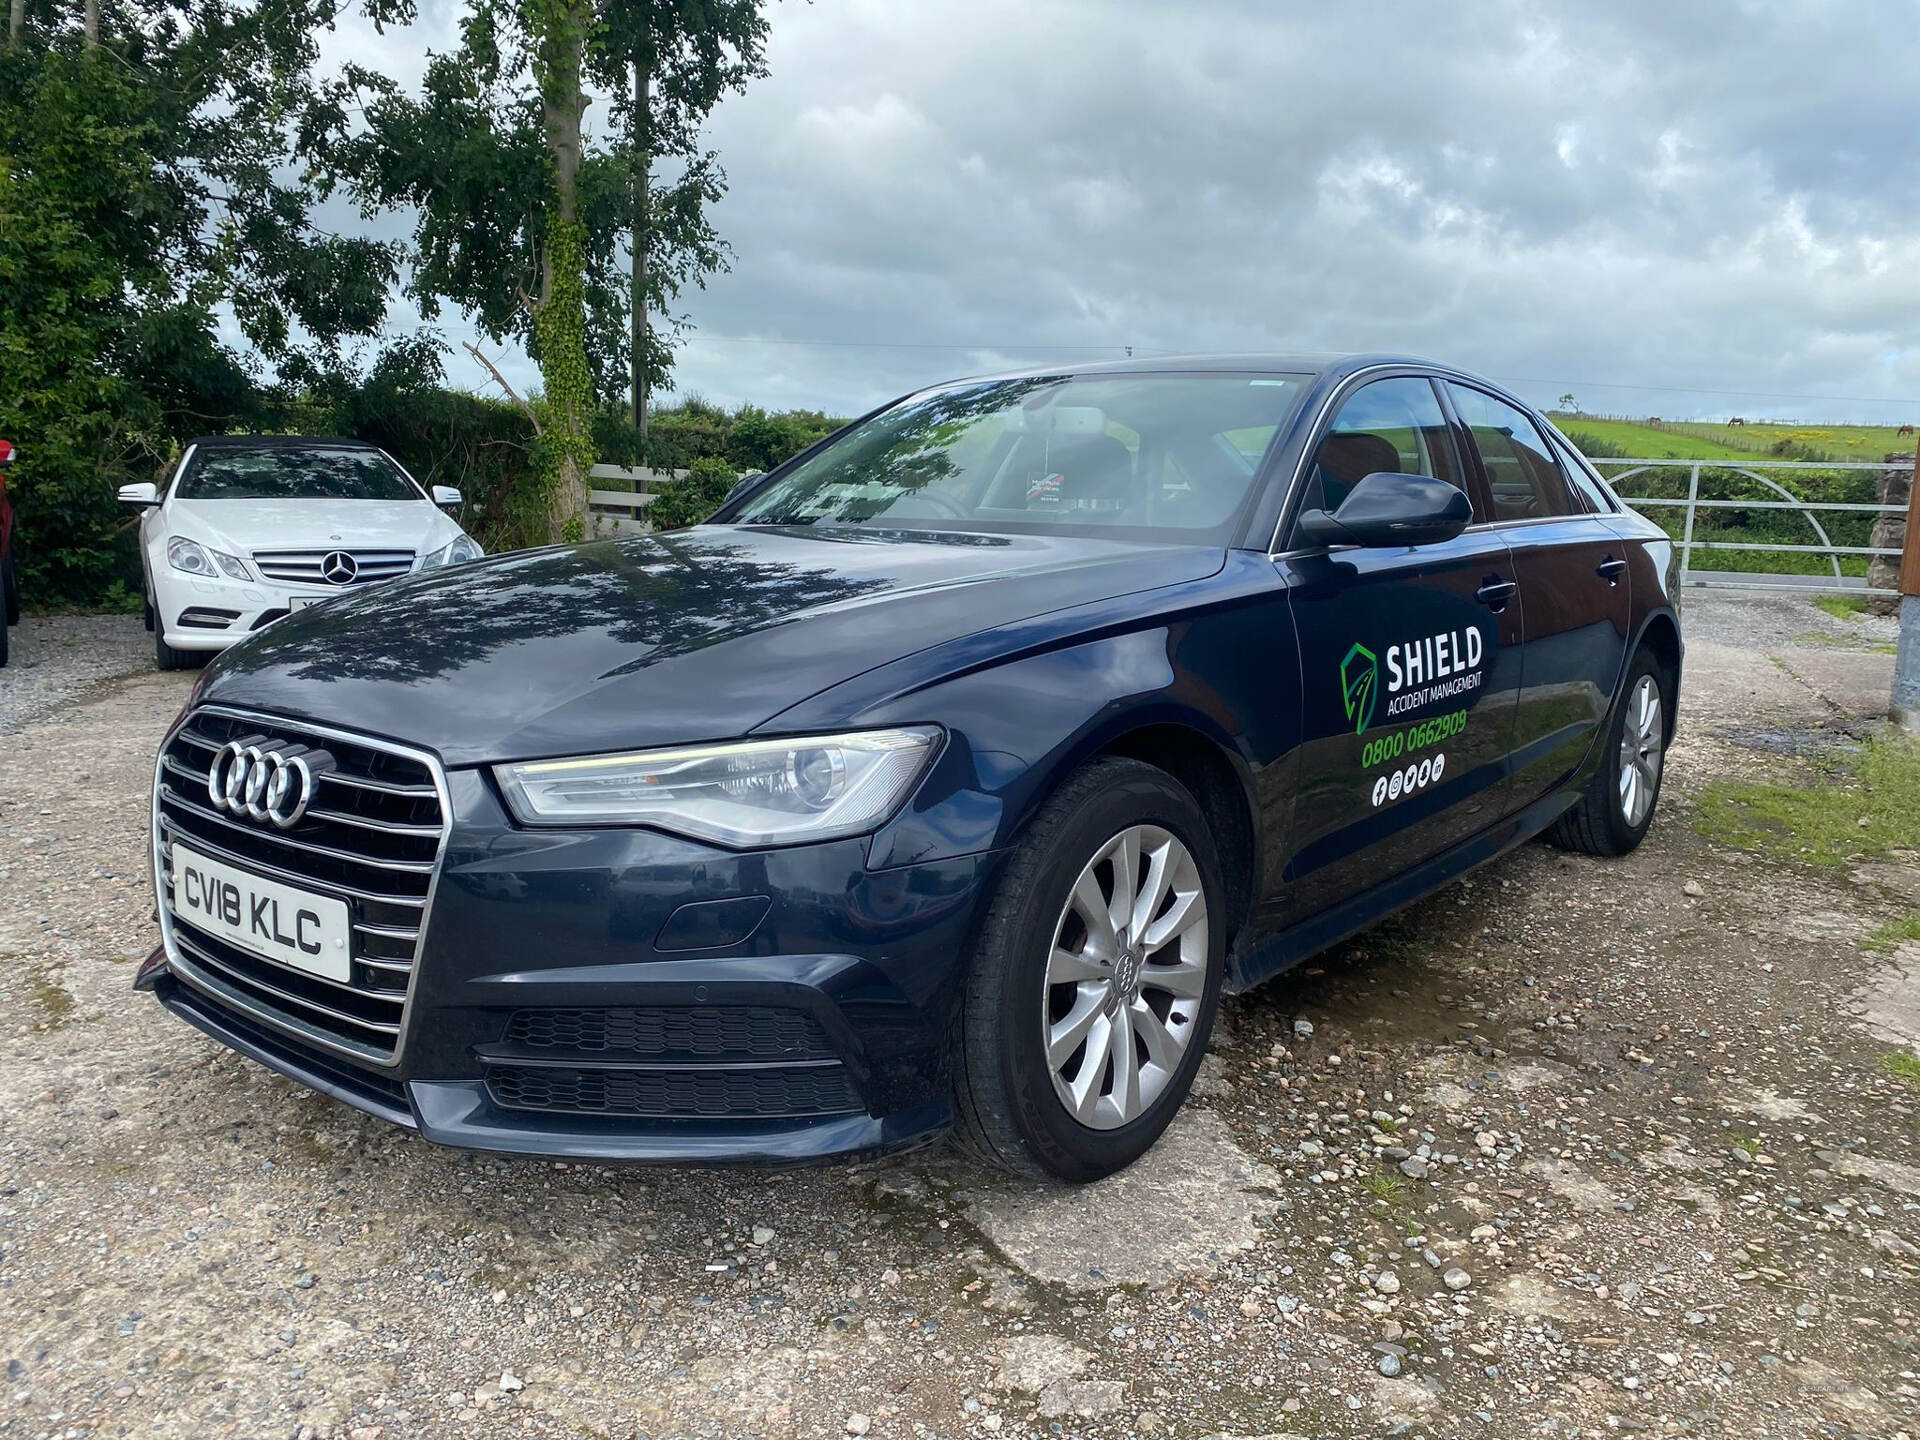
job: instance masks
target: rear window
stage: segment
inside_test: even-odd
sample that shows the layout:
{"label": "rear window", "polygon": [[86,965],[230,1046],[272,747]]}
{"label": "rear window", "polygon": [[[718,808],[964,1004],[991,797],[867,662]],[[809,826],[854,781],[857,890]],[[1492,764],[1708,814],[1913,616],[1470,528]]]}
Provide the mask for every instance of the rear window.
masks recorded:
{"label": "rear window", "polygon": [[176,498],[200,500],[245,500],[300,499],[407,501],[423,498],[395,463],[379,452],[324,447],[279,446],[257,450],[199,450],[175,487]]}

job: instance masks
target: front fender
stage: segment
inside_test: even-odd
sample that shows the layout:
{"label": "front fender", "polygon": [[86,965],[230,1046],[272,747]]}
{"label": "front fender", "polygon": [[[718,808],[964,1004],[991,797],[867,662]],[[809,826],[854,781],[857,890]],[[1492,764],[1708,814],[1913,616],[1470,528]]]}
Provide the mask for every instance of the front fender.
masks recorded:
{"label": "front fender", "polygon": [[1213,581],[1161,599],[1152,615],[1105,614],[1049,617],[1048,634],[998,632],[999,654],[988,636],[956,643],[954,656],[919,655],[904,663],[913,673],[899,683],[879,671],[784,714],[766,727],[789,731],[934,722],[945,727],[948,739],[933,769],[905,810],[873,837],[868,864],[878,869],[1009,847],[1061,779],[1088,759],[1142,730],[1176,726],[1213,748],[1230,764],[1248,808],[1258,853],[1271,853],[1286,815],[1284,787],[1266,782],[1298,746],[1300,719],[1298,657],[1284,596],[1264,556],[1251,556]]}

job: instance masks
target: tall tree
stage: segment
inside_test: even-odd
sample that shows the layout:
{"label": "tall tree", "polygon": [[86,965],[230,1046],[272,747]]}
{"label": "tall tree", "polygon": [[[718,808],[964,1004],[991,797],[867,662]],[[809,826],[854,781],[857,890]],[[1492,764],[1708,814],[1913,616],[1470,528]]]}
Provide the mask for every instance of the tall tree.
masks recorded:
{"label": "tall tree", "polygon": [[[541,371],[542,393],[519,400],[536,419],[538,467],[545,481],[552,540],[578,538],[584,531],[597,378],[608,366],[608,346],[588,323],[589,312],[603,312],[615,265],[614,223],[621,210],[609,160],[588,144],[586,62],[597,41],[592,0],[471,0],[462,18],[459,45],[449,53],[431,56],[418,96],[370,70],[351,67],[322,101],[308,154],[373,213],[398,205],[413,207],[415,220],[407,289],[429,319],[447,302],[468,313],[491,341],[520,340]],[[412,0],[386,0],[374,12],[382,21],[411,22]]]}
{"label": "tall tree", "polygon": [[[602,0],[602,41],[593,55],[593,75],[615,98],[615,124],[631,167],[629,372],[631,411],[635,427],[645,432],[649,389],[668,374],[672,352],[652,331],[651,316],[665,311],[687,283],[698,283],[724,263],[725,246],[706,219],[706,208],[724,192],[725,177],[713,153],[700,147],[700,127],[721,97],[764,75],[767,26],[762,0]],[[665,162],[665,180],[656,182],[656,162]]]}

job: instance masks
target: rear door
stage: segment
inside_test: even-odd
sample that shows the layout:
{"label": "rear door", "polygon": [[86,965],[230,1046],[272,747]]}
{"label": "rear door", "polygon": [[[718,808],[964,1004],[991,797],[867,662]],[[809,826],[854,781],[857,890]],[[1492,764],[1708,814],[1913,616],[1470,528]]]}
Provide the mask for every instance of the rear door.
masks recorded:
{"label": "rear door", "polygon": [[1491,511],[1490,522],[1509,548],[1525,617],[1526,643],[1517,711],[1511,808],[1517,810],[1567,782],[1604,728],[1625,661],[1631,630],[1629,550],[1602,514],[1595,514],[1567,476],[1548,440],[1527,413],[1487,391],[1448,381],[1449,395],[1482,475]]}
{"label": "rear door", "polygon": [[[1504,538],[1494,527],[1477,526],[1441,544],[1401,548],[1309,547],[1288,536],[1275,562],[1288,589],[1303,668],[1303,733],[1288,869],[1291,918],[1303,919],[1399,873],[1496,821],[1505,790],[1520,672],[1520,611]],[[1346,397],[1312,453],[1300,508],[1335,508],[1361,477],[1382,470],[1432,475],[1474,492],[1453,431],[1429,378],[1408,374],[1369,382]]]}

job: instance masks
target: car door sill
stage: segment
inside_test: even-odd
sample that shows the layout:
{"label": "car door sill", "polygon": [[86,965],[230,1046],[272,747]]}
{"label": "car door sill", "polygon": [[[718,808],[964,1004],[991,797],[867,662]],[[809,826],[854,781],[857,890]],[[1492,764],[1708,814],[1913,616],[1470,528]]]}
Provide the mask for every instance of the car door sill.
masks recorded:
{"label": "car door sill", "polygon": [[1291,926],[1234,948],[1224,986],[1226,994],[1243,993],[1431,894],[1450,881],[1537,836],[1578,799],[1578,787],[1570,786],[1547,794],[1521,810],[1417,866]]}

